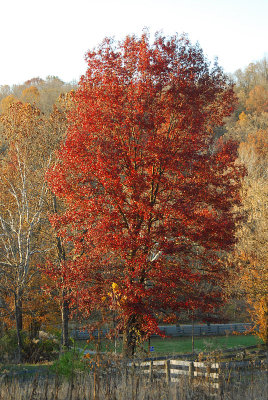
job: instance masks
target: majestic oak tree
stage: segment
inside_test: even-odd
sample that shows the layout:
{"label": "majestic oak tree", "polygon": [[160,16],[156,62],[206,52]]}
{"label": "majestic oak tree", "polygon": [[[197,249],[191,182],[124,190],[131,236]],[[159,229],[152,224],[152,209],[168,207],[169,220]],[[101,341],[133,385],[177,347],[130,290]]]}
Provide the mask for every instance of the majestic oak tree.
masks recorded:
{"label": "majestic oak tree", "polygon": [[223,118],[231,113],[234,100],[233,90],[222,70],[215,64],[211,69],[200,48],[192,45],[185,36],[166,38],[158,34],[151,46],[148,34],[144,33],[141,38],[129,37],[119,44],[108,38],[96,49],[87,53],[88,70],[80,81],[78,89],[74,95],[74,106],[69,116],[69,126],[66,139],[59,154],[59,162],[50,171],[48,179],[55,194],[65,200],[68,208],[64,215],[51,217],[62,238],[73,245],[73,260],[66,265],[65,283],[75,292],[81,308],[89,312],[95,308],[117,309],[124,334],[124,352],[129,356],[133,354],[139,337],[157,331],[157,317],[164,313],[168,315],[189,309],[208,313],[220,302],[220,284],[225,275],[221,259],[222,254],[233,246],[236,218],[233,213],[233,206],[239,203],[240,168],[236,163],[236,147],[234,143],[215,142],[214,128],[223,124]]}

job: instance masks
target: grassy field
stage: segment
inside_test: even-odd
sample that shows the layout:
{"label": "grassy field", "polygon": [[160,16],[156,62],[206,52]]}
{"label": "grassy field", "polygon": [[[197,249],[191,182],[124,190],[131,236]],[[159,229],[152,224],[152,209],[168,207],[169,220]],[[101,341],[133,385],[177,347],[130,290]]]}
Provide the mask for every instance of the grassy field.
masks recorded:
{"label": "grassy field", "polygon": [[[199,352],[203,351],[206,352],[223,349],[240,347],[260,344],[263,342],[255,336],[251,335],[246,336],[242,335],[237,336],[219,336],[195,337],[195,351]],[[154,349],[150,356],[177,354],[189,353],[192,352],[192,339],[189,337],[177,337],[175,338],[151,338],[150,344]],[[101,342],[100,351],[104,352],[106,351],[110,351],[114,352],[115,347],[113,342],[103,339]],[[93,341],[88,342],[83,340],[76,342],[77,346],[81,348],[85,347],[90,350],[96,350],[96,343]],[[140,350],[142,352],[148,351],[149,343],[145,342]],[[121,340],[117,340],[117,351],[121,352],[122,343]]]}
{"label": "grassy field", "polygon": [[[222,349],[254,345],[262,342],[254,336],[216,336],[214,337],[199,337],[195,338],[194,349],[199,352],[202,351],[212,351],[218,349]],[[192,338],[168,338],[164,339],[158,338],[153,338],[150,343],[154,348],[154,352],[159,354],[182,353],[188,353],[192,351]]]}

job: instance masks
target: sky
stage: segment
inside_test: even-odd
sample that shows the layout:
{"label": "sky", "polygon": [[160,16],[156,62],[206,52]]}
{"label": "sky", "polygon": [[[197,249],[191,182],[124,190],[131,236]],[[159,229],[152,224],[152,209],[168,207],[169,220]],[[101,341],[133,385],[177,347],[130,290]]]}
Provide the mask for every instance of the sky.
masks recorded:
{"label": "sky", "polygon": [[244,68],[251,62],[257,61],[268,55],[268,0],[76,0],[0,0],[1,21],[0,26],[1,49],[0,72],[0,85],[19,84],[34,77],[40,77],[44,79],[49,75],[57,76],[65,82],[77,81],[86,70],[85,55],[88,50],[94,48],[107,36],[120,40],[131,33],[140,36],[144,28],[148,28],[152,36],[157,31],[162,31],[165,36],[186,33],[193,43],[198,42],[210,61],[217,57],[225,72],[231,73],[240,68]]}

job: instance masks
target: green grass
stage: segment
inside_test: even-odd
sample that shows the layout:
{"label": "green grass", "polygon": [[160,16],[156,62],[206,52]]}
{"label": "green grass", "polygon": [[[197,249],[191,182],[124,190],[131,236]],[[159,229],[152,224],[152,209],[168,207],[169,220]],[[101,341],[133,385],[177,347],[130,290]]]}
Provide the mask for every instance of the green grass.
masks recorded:
{"label": "green grass", "polygon": [[32,375],[32,376],[37,374],[39,375],[43,375],[47,373],[52,362],[47,362],[49,363],[31,364],[26,363],[22,364],[0,364],[0,375],[3,374],[9,374],[24,373],[28,375]]}
{"label": "green grass", "polygon": [[[255,336],[251,335],[246,336],[242,335],[237,336],[217,336],[195,337],[195,351],[200,352],[202,351],[207,352],[215,350],[248,346],[260,344],[263,342]],[[191,337],[177,337],[175,338],[151,338],[150,345],[154,347],[154,352],[150,352],[151,356],[174,354],[192,353],[192,341]],[[114,352],[114,343],[103,338],[101,341],[100,351],[104,352],[109,351]],[[93,341],[88,342],[84,340],[82,341],[77,341],[76,345],[82,349],[86,344],[88,350],[96,350],[96,343]],[[117,348],[119,353],[121,352],[122,342],[118,340]],[[148,352],[148,342],[145,342],[142,347]]]}
{"label": "green grass", "polygon": [[[199,352],[202,351],[208,352],[210,351],[231,348],[247,346],[256,345],[262,342],[254,336],[216,336],[212,337],[208,336],[206,337],[196,337],[194,345],[195,350]],[[188,337],[184,338],[178,337],[180,338],[155,338],[151,339],[151,346],[154,346],[155,351],[151,353],[166,354],[171,354],[188,353],[192,352],[192,339]]]}

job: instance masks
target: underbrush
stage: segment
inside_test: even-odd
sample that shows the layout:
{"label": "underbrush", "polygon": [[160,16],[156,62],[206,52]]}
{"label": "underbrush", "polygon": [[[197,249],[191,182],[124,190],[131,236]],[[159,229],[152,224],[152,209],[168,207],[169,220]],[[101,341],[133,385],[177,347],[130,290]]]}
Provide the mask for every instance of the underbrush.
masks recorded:
{"label": "underbrush", "polygon": [[[58,356],[60,348],[60,342],[58,338],[45,332],[40,331],[38,338],[30,338],[27,332],[22,332],[22,339],[23,345],[22,354],[22,358],[24,362],[35,363],[55,360]],[[4,335],[0,339],[0,362],[5,363],[12,362],[16,362],[17,358],[18,351],[17,342],[17,335],[15,330],[10,330]]]}

